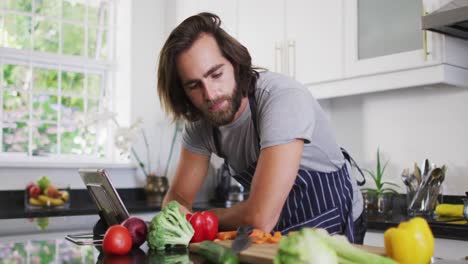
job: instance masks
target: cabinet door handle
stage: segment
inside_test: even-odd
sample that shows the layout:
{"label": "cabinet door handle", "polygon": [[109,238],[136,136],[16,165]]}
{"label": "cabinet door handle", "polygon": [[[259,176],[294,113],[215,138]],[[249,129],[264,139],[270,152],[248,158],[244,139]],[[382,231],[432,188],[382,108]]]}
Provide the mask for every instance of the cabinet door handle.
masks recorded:
{"label": "cabinet door handle", "polygon": [[280,73],[282,72],[282,45],[280,42],[276,42],[275,45],[275,60],[274,71]]}
{"label": "cabinet door handle", "polygon": [[288,40],[288,71],[291,78],[296,79],[296,44],[294,40],[290,40],[289,42]]}
{"label": "cabinet door handle", "polygon": [[[423,47],[424,57],[424,61],[427,61],[428,59],[429,52],[428,51],[427,35],[427,31],[425,30],[423,30]],[[426,10],[425,3],[424,5],[424,0],[422,0],[422,10],[423,16],[427,15],[429,13]]]}

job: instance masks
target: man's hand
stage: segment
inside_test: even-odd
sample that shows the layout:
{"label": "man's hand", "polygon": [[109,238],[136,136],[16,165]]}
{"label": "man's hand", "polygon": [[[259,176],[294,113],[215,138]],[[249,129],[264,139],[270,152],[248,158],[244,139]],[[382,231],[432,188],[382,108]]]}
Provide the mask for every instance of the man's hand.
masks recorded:
{"label": "man's hand", "polygon": [[186,208],[186,207],[181,204],[180,203],[179,210],[180,212],[184,214],[191,213],[191,211]]}

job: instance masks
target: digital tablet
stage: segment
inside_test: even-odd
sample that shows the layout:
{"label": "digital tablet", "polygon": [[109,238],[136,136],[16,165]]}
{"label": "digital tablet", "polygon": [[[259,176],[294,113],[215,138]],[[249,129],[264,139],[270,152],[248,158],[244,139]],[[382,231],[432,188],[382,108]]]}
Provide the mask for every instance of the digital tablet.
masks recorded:
{"label": "digital tablet", "polygon": [[100,218],[110,226],[121,223],[129,217],[129,214],[116,190],[112,184],[108,175],[104,169],[79,169],[79,173],[99,211]]}

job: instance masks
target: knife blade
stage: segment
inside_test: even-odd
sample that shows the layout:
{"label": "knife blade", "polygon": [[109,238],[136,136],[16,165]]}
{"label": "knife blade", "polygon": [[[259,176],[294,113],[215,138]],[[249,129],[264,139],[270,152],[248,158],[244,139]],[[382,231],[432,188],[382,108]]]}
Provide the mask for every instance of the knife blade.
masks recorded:
{"label": "knife blade", "polygon": [[231,246],[232,251],[236,254],[238,254],[242,251],[246,249],[252,244],[252,240],[249,236],[253,230],[253,226],[240,226],[237,230],[237,232],[236,237]]}

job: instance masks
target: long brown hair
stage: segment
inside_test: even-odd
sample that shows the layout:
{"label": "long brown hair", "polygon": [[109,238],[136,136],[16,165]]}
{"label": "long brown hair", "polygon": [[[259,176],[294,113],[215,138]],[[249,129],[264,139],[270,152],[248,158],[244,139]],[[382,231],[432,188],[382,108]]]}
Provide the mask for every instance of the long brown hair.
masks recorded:
{"label": "long brown hair", "polygon": [[179,76],[177,71],[176,62],[177,57],[183,52],[189,49],[199,37],[201,33],[206,33],[212,35],[215,39],[223,55],[233,66],[238,89],[241,91],[242,96],[247,96],[253,94],[258,76],[258,73],[251,63],[251,56],[246,48],[221,28],[221,20],[217,15],[205,12],[190,17],[186,19],[172,31],[165,43],[160,53],[158,72],[158,94],[162,105],[166,112],[170,114],[176,120],[183,118],[190,121],[196,121],[202,117],[201,113],[191,102],[185,93]]}

